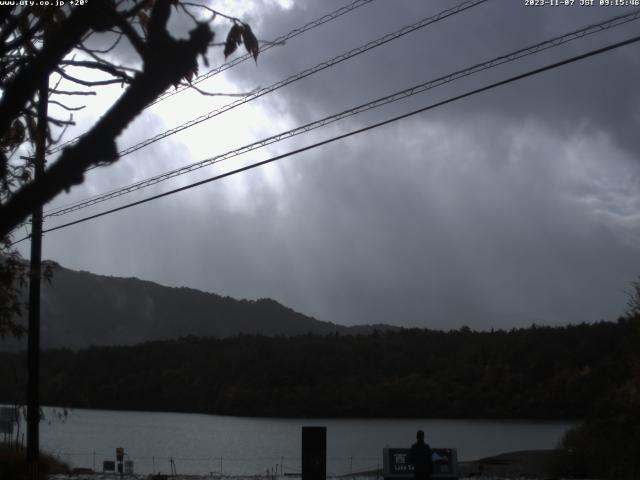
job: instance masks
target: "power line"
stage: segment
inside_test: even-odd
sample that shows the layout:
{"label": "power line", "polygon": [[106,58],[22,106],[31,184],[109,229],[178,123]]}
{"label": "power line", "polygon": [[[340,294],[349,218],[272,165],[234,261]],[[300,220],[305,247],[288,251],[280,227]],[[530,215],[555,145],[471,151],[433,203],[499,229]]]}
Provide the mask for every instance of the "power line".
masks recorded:
{"label": "power line", "polygon": [[[636,36],[624,41],[616,43],[542,67],[509,78],[427,106],[341,135],[337,136],[258,162],[178,188],[134,202],[44,230],[43,234],[81,223],[168,196],[243,172],[316,148],[362,133],[384,126],[389,124],[460,100],[505,85],[569,64],[607,52],[640,41],[640,36]],[[11,244],[14,245],[31,237],[27,236]]]}
{"label": "power line", "polygon": [[[361,46],[319,64],[271,85],[252,92],[248,95],[189,121],[145,140],[118,152],[119,157],[125,156],[158,141],[203,122],[251,101],[268,94],[285,86],[342,62],[415,31],[488,1],[489,0],[468,0],[456,6],[402,28]],[[99,166],[92,166],[86,170],[93,170]],[[56,152],[66,144],[56,148]]]}
{"label": "power line", "polygon": [[468,0],[456,6],[402,28],[361,46],[323,62],[292,76],[251,93],[246,96],[166,131],[142,141],[119,152],[120,157],[130,154],[160,140],[222,114],[232,109],[268,94],[290,84],[333,66],[413,32],[488,1],[489,0]]}
{"label": "power line", "polygon": [[[346,6],[340,8],[299,28],[294,29],[286,34],[276,38],[260,49],[260,54],[273,47],[310,30],[339,17],[369,3],[374,0],[357,0]],[[253,58],[249,52],[244,55],[239,57],[195,78],[190,85],[184,85],[174,90],[166,92],[156,99],[151,105],[158,103],[163,100],[189,88],[193,85],[201,82],[238,64]]]}
{"label": "power line", "polygon": [[[278,37],[272,41],[260,48],[260,52],[262,53],[293,38],[328,22],[336,19],[345,14],[357,9],[370,3],[375,0],[355,0],[354,2],[331,12],[321,17]],[[225,71],[249,59],[253,58],[250,52],[235,58],[193,79],[190,84],[181,86],[172,91],[168,91],[159,96],[157,99],[146,107],[147,108],[189,88],[194,85]],[[81,135],[60,144],[49,151],[50,154],[56,153],[69,145],[77,142],[81,137]]]}
{"label": "power line", "polygon": [[324,118],[235,149],[165,173],[113,190],[47,213],[45,217],[59,216],[109,200],[196,170],[263,147],[316,129],[346,118],[426,91],[462,78],[548,49],[557,47],[571,41],[640,19],[640,9],[629,14],[616,16],[600,23],[591,25],[515,51],[429,81],[420,84]]}

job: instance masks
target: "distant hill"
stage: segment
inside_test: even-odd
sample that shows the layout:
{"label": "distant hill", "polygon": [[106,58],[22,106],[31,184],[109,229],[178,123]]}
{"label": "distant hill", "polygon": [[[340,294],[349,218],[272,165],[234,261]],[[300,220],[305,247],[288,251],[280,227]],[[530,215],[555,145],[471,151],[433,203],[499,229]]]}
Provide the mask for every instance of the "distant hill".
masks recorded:
{"label": "distant hill", "polygon": [[[93,345],[130,345],[153,340],[167,340],[189,335],[224,338],[244,333],[271,336],[293,336],[310,332],[322,335],[334,333],[369,333],[375,329],[387,330],[393,327],[377,326],[347,327],[305,316],[271,299],[239,300],[188,288],[173,288],[134,278],[118,278],[71,270],[55,265],[53,279],[50,285],[42,283],[41,330],[43,348],[60,347],[83,348]],[[0,350],[23,348],[15,341],[2,341]]]}

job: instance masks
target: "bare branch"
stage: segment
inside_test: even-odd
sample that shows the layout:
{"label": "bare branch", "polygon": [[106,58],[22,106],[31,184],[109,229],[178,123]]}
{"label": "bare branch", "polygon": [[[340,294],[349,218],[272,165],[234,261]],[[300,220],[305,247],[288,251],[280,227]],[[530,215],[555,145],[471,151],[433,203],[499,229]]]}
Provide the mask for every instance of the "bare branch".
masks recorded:
{"label": "bare branch", "polygon": [[6,158],[6,161],[9,162],[17,152],[19,149],[20,145],[16,145],[9,154]]}
{"label": "bare branch", "polygon": [[[29,29],[29,30],[16,37],[13,41],[1,44],[0,49],[0,54],[8,52],[22,45],[30,45],[30,41],[35,38],[40,38],[36,35],[42,27],[43,23],[51,18],[53,9],[47,9],[47,14],[38,18]],[[29,13],[26,9],[23,13]],[[33,50],[30,47],[29,50]]]}
{"label": "bare branch", "polygon": [[63,23],[58,30],[52,33],[47,42],[36,56],[23,68],[14,77],[7,85],[0,100],[0,135],[4,135],[10,126],[12,120],[24,106],[28,100],[33,97],[43,78],[51,72],[62,58],[77,44],[82,37],[91,27],[90,17],[92,13],[91,3],[89,8],[82,8],[74,9],[72,13]]}
{"label": "bare branch", "polygon": [[140,56],[144,58],[145,52],[145,46],[144,42],[140,36],[135,30],[127,21],[123,16],[116,12],[114,16],[114,20],[116,24],[116,26],[120,28],[123,34],[124,34]]}
{"label": "bare branch", "polygon": [[[9,20],[4,27],[0,33],[0,42],[4,43],[15,31],[18,27],[20,23],[24,19],[28,17],[29,13],[27,9],[23,9],[19,15],[11,15]],[[10,9],[0,9],[0,11],[6,12],[10,12]]]}
{"label": "bare branch", "polygon": [[63,120],[57,119],[53,117],[48,117],[47,121],[56,126],[61,127],[72,125],[75,125],[75,123],[72,119],[68,120]]}
{"label": "bare branch", "polygon": [[76,66],[77,67],[100,70],[113,76],[121,79],[126,82],[131,82],[132,78],[124,72],[114,65],[109,64],[96,61],[82,61],[68,60],[64,60],[59,63],[62,65]]}
{"label": "bare branch", "polygon": [[96,95],[96,92],[92,91],[69,91],[54,89],[50,89],[50,92],[55,94],[66,95],[82,95],[87,96]]}
{"label": "bare branch", "polygon": [[[20,16],[14,15],[7,15],[9,19],[4,26],[0,32],[0,42],[6,41],[17,27],[18,23],[20,19]],[[9,9],[5,10],[3,8],[0,12],[9,14]],[[26,14],[23,10],[22,15]]]}
{"label": "bare branch", "polygon": [[215,16],[219,16],[227,19],[235,23],[245,24],[241,20],[235,17],[232,17],[215,10],[205,5],[196,3],[188,2],[180,2],[186,6],[190,6],[204,9],[210,12]]}
{"label": "bare branch", "polygon": [[[55,145],[59,143],[68,129],[69,125],[65,125],[62,129],[59,135],[56,139],[54,139],[50,137],[50,142],[49,146]],[[71,115],[70,120],[73,120],[73,118]]]}
{"label": "bare branch", "polygon": [[77,107],[70,107],[62,103],[55,100],[50,99],[49,102],[51,104],[57,105],[64,109],[68,111],[78,111],[83,109],[87,107],[85,105]]}
{"label": "bare branch", "polygon": [[184,4],[181,3],[179,4],[181,8],[185,13],[187,15],[193,20],[193,22],[197,24],[198,23],[198,19],[190,12],[189,11]]}
{"label": "bare branch", "polygon": [[77,84],[89,87],[108,85],[121,83],[130,81],[121,79],[116,79],[93,81],[89,81],[77,78],[66,73],[63,69],[55,68],[56,73],[57,73],[67,80]]}
{"label": "bare branch", "polygon": [[97,62],[98,62],[104,65],[110,66],[122,71],[126,71],[138,74],[140,70],[132,68],[114,64],[114,63],[104,59],[99,56],[90,49],[87,49],[83,44],[77,48],[86,53]]}
{"label": "bare branch", "polygon": [[171,6],[168,1],[156,1],[151,17],[149,43],[148,48],[149,54],[144,56],[144,69],[133,81],[120,98],[77,143],[64,149],[57,161],[48,168],[38,181],[32,181],[22,186],[4,205],[0,205],[0,238],[3,238],[28,216],[35,206],[45,204],[62,191],[82,182],[86,169],[93,165],[109,164],[117,160],[118,156],[115,140],[127,126],[141,111],[170,86],[178,83],[197,63],[197,56],[205,52],[213,34],[206,24],[199,24],[186,40],[174,40],[165,29]]}
{"label": "bare branch", "polygon": [[52,95],[54,90],[57,90],[63,80],[62,77],[59,77],[53,87],[49,87],[49,92],[48,97],[50,98]]}
{"label": "bare branch", "polygon": [[122,32],[118,32],[118,35],[114,43],[105,49],[104,50],[94,49],[89,48],[84,45],[84,41],[87,39],[83,40],[82,49],[86,51],[87,53],[100,54],[105,54],[110,52],[115,49],[120,42],[124,35]]}

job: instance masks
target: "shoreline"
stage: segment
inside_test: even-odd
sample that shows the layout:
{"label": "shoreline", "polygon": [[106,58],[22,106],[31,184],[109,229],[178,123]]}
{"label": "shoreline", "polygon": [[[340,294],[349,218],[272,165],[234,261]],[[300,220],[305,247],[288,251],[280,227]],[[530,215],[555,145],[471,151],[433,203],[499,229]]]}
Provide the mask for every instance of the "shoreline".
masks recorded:
{"label": "shoreline", "polygon": [[[459,462],[459,478],[472,478],[480,480],[489,479],[540,479],[549,478],[548,466],[554,453],[558,450],[549,449],[529,450],[513,451],[474,460]],[[268,480],[297,479],[301,476],[261,475],[199,475],[179,474],[174,476],[168,475],[161,477],[170,480],[203,480],[208,479],[223,480],[227,479],[236,480]],[[50,474],[47,480],[112,480],[120,478],[113,473],[89,472],[85,470],[61,474]],[[382,480],[382,470],[378,469],[337,476],[327,476],[328,479],[375,479]],[[151,474],[133,474],[122,477],[131,480],[147,480],[151,478]]]}
{"label": "shoreline", "polygon": [[549,477],[548,469],[554,454],[559,450],[551,449],[540,449],[536,450],[527,450],[507,452],[500,454],[471,461],[459,461],[460,478],[473,477],[512,478],[545,478]]}

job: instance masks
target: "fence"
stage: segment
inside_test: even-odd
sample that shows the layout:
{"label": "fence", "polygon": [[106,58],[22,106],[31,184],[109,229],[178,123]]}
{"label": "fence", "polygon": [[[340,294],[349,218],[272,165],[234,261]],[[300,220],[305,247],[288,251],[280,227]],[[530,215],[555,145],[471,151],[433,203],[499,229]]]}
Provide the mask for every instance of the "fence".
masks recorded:
{"label": "fence", "polygon": [[[205,457],[139,456],[133,455],[126,455],[126,459],[134,462],[134,472],[143,474],[158,473],[169,473],[173,462],[178,474],[187,475],[202,475],[214,477],[233,477],[240,476],[269,478],[288,477],[295,477],[300,475],[301,469],[300,457],[293,458],[284,456],[276,457],[234,457],[213,455]],[[341,457],[327,457],[327,477],[356,476],[366,473],[378,477],[375,473],[381,469],[381,457],[339,456]],[[88,468],[101,473],[104,460],[114,460],[116,450],[112,452],[55,452],[56,457],[73,468]]]}

